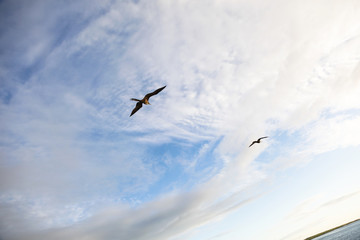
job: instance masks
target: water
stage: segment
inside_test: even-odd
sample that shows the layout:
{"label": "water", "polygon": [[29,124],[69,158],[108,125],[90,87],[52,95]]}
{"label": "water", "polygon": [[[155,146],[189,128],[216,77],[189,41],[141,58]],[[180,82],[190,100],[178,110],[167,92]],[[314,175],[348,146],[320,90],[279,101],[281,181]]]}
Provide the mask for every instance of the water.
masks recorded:
{"label": "water", "polygon": [[357,221],[337,229],[325,234],[320,236],[316,238],[313,239],[316,240],[360,240],[360,220]]}

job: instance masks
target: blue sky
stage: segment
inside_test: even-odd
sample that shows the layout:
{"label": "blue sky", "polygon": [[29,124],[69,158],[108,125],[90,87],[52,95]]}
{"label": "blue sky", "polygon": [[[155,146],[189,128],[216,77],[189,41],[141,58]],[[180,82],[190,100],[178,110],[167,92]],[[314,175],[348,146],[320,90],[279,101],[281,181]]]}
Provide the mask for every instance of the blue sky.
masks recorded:
{"label": "blue sky", "polygon": [[[93,1],[44,1],[6,0],[0,2],[0,189],[0,239],[110,239],[163,240],[300,239],[360,217],[360,184],[360,143],[358,139],[360,132],[360,4],[357,0],[273,1]],[[135,104],[129,98],[139,98],[165,84],[165,90],[150,99],[151,105],[145,106],[130,118],[130,114]],[[270,137],[249,148],[251,142],[264,135]]]}

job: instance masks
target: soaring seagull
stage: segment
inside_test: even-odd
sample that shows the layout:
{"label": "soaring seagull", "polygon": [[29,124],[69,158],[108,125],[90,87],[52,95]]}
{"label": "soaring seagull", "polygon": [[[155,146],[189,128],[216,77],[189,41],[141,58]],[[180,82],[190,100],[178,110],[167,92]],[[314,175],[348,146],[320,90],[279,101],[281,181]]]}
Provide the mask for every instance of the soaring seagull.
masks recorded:
{"label": "soaring seagull", "polygon": [[257,140],[252,142],[249,147],[250,147],[254,144],[256,143],[260,143],[261,141],[261,139],[268,138],[268,136],[264,136],[266,137],[262,137]]}
{"label": "soaring seagull", "polygon": [[131,100],[136,101],[137,101],[135,108],[132,111],[130,117],[138,111],[142,106],[142,104],[149,105],[150,105],[149,98],[152,96],[157,94],[163,90],[166,86],[165,86],[145,95],[143,99],[139,100],[140,99],[131,98]]}

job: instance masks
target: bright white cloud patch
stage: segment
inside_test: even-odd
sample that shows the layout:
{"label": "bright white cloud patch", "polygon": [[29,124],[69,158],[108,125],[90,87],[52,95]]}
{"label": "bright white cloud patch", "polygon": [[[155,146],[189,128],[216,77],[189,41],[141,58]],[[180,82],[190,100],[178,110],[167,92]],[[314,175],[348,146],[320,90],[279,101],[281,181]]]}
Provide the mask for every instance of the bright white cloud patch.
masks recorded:
{"label": "bright white cloud patch", "polygon": [[[0,59],[0,122],[0,219],[0,238],[15,239],[172,239],[187,237],[230,239],[241,236],[235,225],[229,224],[229,218],[243,209],[252,215],[251,205],[281,189],[278,178],[300,164],[310,162],[320,154],[359,146],[356,136],[360,134],[359,108],[360,84],[360,6],[358,1],[234,1],[115,1],[63,3],[36,1],[32,4],[19,0],[1,2],[0,47],[3,54]],[[265,226],[260,233],[248,232],[246,236],[256,239],[269,230],[275,240],[286,236],[299,237],[295,228]],[[130,98],[141,98],[147,93],[164,85],[168,86],[130,119],[130,113],[135,104]],[[289,207],[282,217],[289,216],[290,212],[301,212],[304,227],[316,218],[306,202],[293,210]],[[212,236],[197,233],[216,220],[226,226],[215,230]],[[271,137],[248,149],[250,142],[265,134]],[[303,202],[310,196],[299,195],[297,201],[289,199],[288,204]],[[277,212],[268,213],[283,223]],[[275,196],[283,199],[285,191]],[[345,194],[340,193],[333,200]]]}

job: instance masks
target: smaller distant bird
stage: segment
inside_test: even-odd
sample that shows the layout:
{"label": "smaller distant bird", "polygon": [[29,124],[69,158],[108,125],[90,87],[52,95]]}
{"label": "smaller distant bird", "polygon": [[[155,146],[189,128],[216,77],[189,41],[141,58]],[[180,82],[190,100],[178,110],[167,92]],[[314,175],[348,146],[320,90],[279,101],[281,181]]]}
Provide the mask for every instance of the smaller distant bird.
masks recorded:
{"label": "smaller distant bird", "polygon": [[261,141],[261,139],[268,138],[268,136],[264,136],[266,137],[262,137],[257,140],[252,142],[249,147],[250,147],[254,144],[256,143],[260,143]]}
{"label": "smaller distant bird", "polygon": [[139,100],[140,99],[131,98],[132,101],[137,101],[135,108],[132,111],[130,117],[138,111],[142,106],[142,104],[149,105],[150,105],[149,98],[152,96],[157,94],[163,90],[166,86],[165,86],[145,95],[143,99]]}

